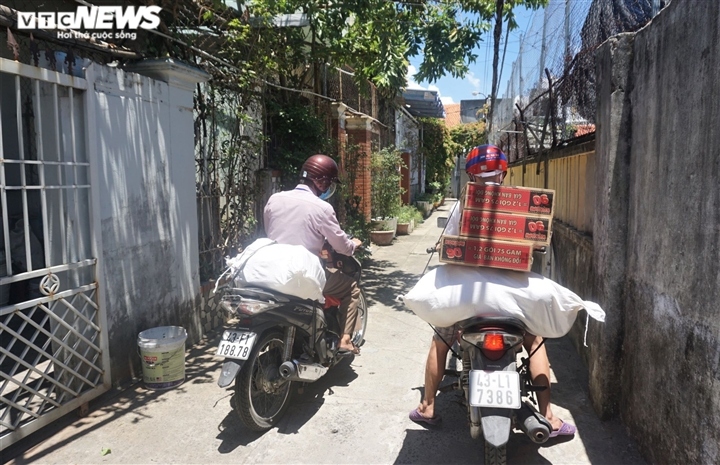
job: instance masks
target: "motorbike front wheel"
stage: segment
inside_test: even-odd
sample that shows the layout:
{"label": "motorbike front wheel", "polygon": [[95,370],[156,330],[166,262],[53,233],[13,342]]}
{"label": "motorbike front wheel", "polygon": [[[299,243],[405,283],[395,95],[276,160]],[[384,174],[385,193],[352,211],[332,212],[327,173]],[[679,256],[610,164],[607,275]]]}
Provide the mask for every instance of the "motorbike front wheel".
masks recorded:
{"label": "motorbike front wheel", "polygon": [[283,353],[285,345],[282,332],[274,331],[263,336],[259,343],[254,348],[248,360],[244,363],[235,383],[236,400],[235,404],[236,410],[245,426],[251,430],[261,432],[269,430],[276,425],[289,405],[291,382],[280,377],[279,368],[283,361]]}

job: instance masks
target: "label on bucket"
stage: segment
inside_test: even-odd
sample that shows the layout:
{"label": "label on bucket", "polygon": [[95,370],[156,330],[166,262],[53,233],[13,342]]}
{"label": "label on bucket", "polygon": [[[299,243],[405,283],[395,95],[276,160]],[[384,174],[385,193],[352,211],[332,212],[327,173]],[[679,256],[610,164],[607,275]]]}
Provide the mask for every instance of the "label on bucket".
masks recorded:
{"label": "label on bucket", "polygon": [[174,350],[163,352],[150,351],[147,349],[141,350],[141,354],[143,369],[143,380],[149,388],[160,389],[172,387],[180,384],[184,381],[185,373],[184,345]]}

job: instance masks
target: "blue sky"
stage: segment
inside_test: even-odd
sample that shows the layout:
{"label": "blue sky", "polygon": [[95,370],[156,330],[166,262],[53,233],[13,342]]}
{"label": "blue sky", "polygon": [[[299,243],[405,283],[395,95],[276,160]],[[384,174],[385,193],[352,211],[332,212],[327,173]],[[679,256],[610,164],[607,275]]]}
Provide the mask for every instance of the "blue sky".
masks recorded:
{"label": "blue sky", "polygon": [[[458,103],[463,100],[483,98],[491,92],[492,80],[492,59],[493,51],[492,36],[488,33],[476,48],[477,60],[470,65],[470,71],[464,79],[457,79],[450,76],[444,77],[431,84],[426,82],[416,83],[412,78],[421,60],[417,58],[411,61],[408,74],[408,88],[421,88],[438,91],[444,103]],[[520,38],[530,24],[534,14],[542,14],[542,10],[533,11],[518,7],[515,12],[516,20],[520,28],[510,32],[507,49],[498,92],[501,97],[506,88],[512,65],[516,58],[519,51]],[[502,58],[502,43],[499,56]],[[473,95],[473,92],[479,92],[479,95]],[[503,40],[506,33],[503,32]]]}

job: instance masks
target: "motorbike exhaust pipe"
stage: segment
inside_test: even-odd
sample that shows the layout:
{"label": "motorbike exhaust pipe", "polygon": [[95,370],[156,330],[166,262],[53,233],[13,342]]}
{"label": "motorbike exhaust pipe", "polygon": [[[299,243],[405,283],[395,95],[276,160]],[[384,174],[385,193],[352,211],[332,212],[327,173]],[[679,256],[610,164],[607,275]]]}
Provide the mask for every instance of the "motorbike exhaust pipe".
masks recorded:
{"label": "motorbike exhaust pipe", "polygon": [[552,428],[548,421],[543,417],[532,407],[523,402],[520,410],[518,412],[519,427],[535,444],[544,444],[548,439]]}
{"label": "motorbike exhaust pipe", "polygon": [[327,372],[328,368],[318,364],[314,364],[303,363],[296,360],[284,362],[279,368],[279,374],[285,379],[292,381],[313,382],[320,378]]}
{"label": "motorbike exhaust pipe", "polygon": [[289,379],[295,376],[297,372],[296,366],[293,361],[287,361],[282,364],[279,368],[279,372],[281,376],[285,379]]}

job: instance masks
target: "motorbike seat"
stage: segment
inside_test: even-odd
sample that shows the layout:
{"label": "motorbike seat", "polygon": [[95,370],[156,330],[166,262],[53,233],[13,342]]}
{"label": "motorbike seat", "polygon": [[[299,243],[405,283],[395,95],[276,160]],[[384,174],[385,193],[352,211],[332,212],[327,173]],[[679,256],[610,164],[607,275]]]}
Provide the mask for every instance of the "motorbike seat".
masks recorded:
{"label": "motorbike seat", "polygon": [[289,303],[291,302],[312,307],[317,305],[317,301],[314,301],[285,294],[270,289],[259,287],[246,287],[244,288],[234,288],[231,292],[239,295],[245,297],[267,301],[274,301],[280,303]]}

